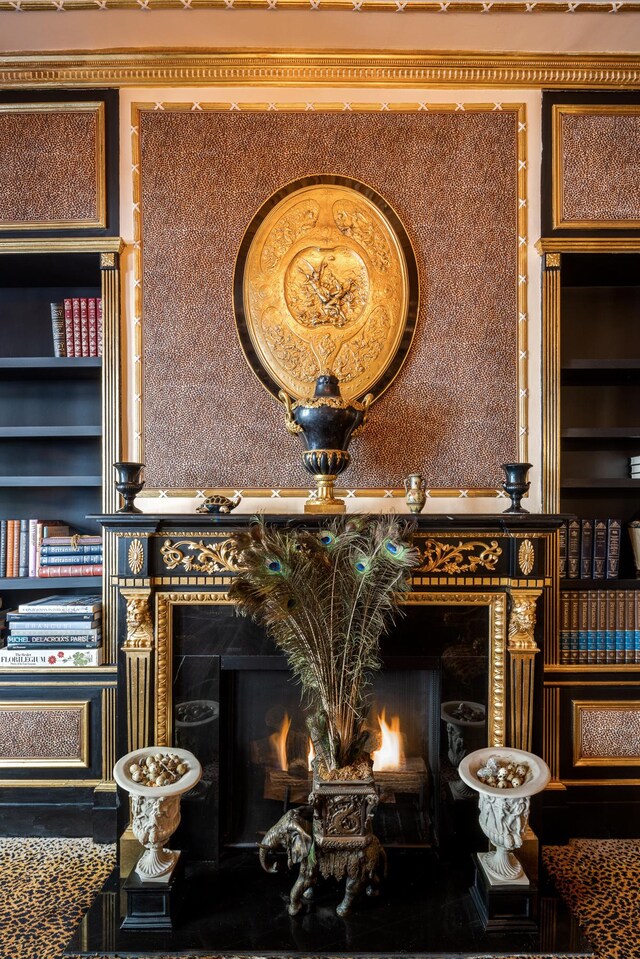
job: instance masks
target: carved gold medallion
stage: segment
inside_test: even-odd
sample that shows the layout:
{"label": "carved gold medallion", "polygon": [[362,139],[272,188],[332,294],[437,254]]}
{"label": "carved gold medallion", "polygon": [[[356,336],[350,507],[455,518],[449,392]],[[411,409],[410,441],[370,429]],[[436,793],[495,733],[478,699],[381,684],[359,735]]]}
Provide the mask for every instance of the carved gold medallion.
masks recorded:
{"label": "carved gold medallion", "polygon": [[396,213],[374,190],[357,181],[337,176],[316,176],[291,183],[268,200],[253,218],[240,247],[234,278],[234,299],[237,328],[245,354],[256,375],[276,397],[281,388],[296,398],[308,397],[319,374],[331,372],[339,378],[342,396],[348,401],[372,391],[377,397],[394,378],[409,348],[416,320],[418,303],[417,269],[411,243]]}

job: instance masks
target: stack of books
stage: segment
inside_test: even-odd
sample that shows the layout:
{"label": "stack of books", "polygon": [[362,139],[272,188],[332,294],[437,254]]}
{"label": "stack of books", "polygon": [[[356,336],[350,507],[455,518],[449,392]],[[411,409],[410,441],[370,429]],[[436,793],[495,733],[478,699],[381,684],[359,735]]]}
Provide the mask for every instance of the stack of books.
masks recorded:
{"label": "stack of books", "polygon": [[575,518],[565,522],[560,530],[560,577],[571,579],[617,579],[619,574],[621,527],[621,520],[608,518],[591,520]]}
{"label": "stack of books", "polygon": [[39,557],[42,540],[46,536],[67,536],[71,533],[69,526],[57,520],[27,519],[0,519],[0,577],[15,578],[38,576]]}
{"label": "stack of books", "polygon": [[79,595],[54,595],[19,605],[17,611],[7,612],[7,628],[6,648],[0,649],[0,668],[7,666],[25,667],[62,666],[91,667],[103,663],[102,634],[102,597],[98,594],[85,596]]}
{"label": "stack of books", "polygon": [[102,357],[102,298],[73,297],[65,299],[61,302],[50,303],[54,353],[55,357]]}
{"label": "stack of books", "polygon": [[630,477],[633,479],[640,479],[640,455],[636,455],[629,458],[630,472]]}
{"label": "stack of books", "polygon": [[561,590],[561,599],[560,664],[640,664],[640,590],[598,589],[578,590]]}
{"label": "stack of books", "polygon": [[103,571],[103,554],[102,537],[98,535],[56,535],[43,537],[40,547],[37,577],[74,576],[101,576]]}

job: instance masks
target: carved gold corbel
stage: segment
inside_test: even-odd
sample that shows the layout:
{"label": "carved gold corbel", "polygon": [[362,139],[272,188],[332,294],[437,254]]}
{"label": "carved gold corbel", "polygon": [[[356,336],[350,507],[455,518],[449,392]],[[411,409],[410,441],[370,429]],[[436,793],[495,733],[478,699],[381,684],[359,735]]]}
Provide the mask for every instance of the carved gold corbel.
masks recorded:
{"label": "carved gold corbel", "polygon": [[533,711],[534,675],[534,659],[539,650],[536,644],[534,633],[536,622],[536,604],[542,590],[514,590],[510,591],[511,604],[510,606],[507,649],[510,661],[510,729],[509,744],[514,747],[530,751]]}
{"label": "carved gold corbel", "polygon": [[154,646],[154,632],[149,601],[151,591],[148,587],[138,589],[122,589],[120,592],[126,603],[126,637],[122,648],[126,659],[127,717],[127,734],[128,752],[149,745],[151,656]]}

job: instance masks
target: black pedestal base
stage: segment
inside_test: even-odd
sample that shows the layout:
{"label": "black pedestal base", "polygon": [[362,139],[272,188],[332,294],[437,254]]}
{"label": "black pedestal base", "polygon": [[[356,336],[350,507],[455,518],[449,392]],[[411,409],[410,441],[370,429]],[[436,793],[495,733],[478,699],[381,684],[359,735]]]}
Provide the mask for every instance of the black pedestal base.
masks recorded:
{"label": "black pedestal base", "polygon": [[536,932],[538,927],[536,913],[537,889],[534,884],[493,885],[489,882],[477,856],[474,856],[475,873],[474,882],[470,890],[471,898],[479,913],[485,930],[489,932]]}
{"label": "black pedestal base", "polygon": [[153,929],[172,930],[175,925],[183,882],[182,881],[181,859],[179,859],[169,882],[143,882],[133,871],[124,884],[124,891],[126,895],[126,914],[120,928],[130,930]]}

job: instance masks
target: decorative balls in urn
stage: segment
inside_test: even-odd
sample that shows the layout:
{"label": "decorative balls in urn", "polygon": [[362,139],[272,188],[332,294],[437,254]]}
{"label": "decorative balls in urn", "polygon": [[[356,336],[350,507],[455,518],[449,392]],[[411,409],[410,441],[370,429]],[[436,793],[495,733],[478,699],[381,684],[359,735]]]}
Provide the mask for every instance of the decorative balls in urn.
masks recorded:
{"label": "decorative balls in urn", "polygon": [[511,850],[521,847],[529,815],[530,797],[542,791],[550,779],[550,767],[539,757],[526,751],[508,747],[487,747],[470,753],[461,760],[458,770],[461,779],[479,794],[479,820],[482,830],[496,848],[494,853],[479,853],[478,859],[491,885],[514,884],[528,884],[528,880],[520,863]]}
{"label": "decorative balls in urn", "polygon": [[114,768],[114,778],[117,784],[130,793],[132,810],[132,829],[135,836],[145,849],[137,863],[135,873],[144,882],[169,882],[181,852],[163,848],[180,824],[180,798],[198,783],[202,775],[202,766],[193,754],[187,750],[175,747],[152,746],[130,752],[118,760]]}

